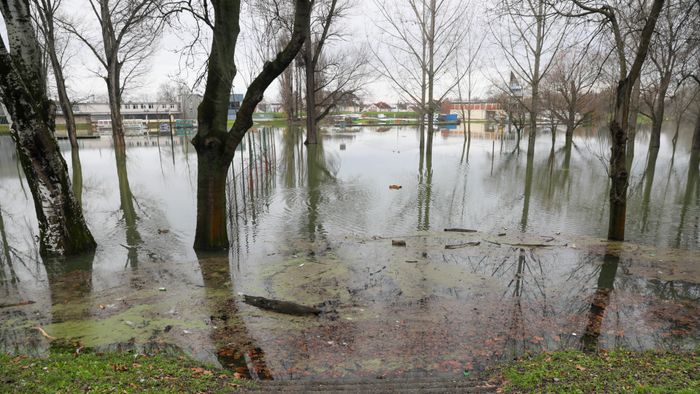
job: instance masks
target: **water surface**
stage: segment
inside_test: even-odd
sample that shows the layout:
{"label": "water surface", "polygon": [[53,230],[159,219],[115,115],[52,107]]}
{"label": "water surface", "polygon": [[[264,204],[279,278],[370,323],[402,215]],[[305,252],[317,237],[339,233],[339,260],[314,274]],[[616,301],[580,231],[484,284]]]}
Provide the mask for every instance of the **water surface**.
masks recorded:
{"label": "water surface", "polygon": [[[647,154],[648,134],[639,133],[631,166],[626,243],[606,243],[608,183],[604,162],[608,150],[606,129],[583,129],[568,147],[561,136],[553,147],[548,133],[541,136],[532,159],[516,147],[514,136],[479,131],[466,147],[460,129],[439,131],[431,155],[421,155],[415,127],[325,130],[320,145],[306,149],[300,130],[261,128],[248,134],[234,160],[228,187],[230,235],[233,247],[229,256],[196,255],[191,249],[195,224],[196,156],[186,137],[128,138],[127,157],[117,157],[108,138],[81,141],[79,172],[67,145],[62,145],[75,184],[79,185],[86,218],[99,246],[95,254],[65,261],[43,261],[37,256],[36,219],[10,138],[0,136],[0,197],[2,244],[0,295],[9,303],[32,299],[35,304],[0,309],[0,350],[41,354],[48,343],[33,327],[42,326],[50,335],[104,348],[174,345],[197,358],[241,369],[260,378],[352,377],[415,374],[457,374],[524,353],[568,347],[694,348],[698,342],[700,211],[697,160],[693,165],[685,135],[674,150],[665,133],[659,153]],[[239,292],[309,304],[324,303],[336,312],[317,318],[293,317],[260,310],[240,302]],[[477,229],[478,233],[445,233],[447,227]],[[391,239],[405,239],[407,247],[391,247]],[[390,191],[390,183],[403,186]]]}

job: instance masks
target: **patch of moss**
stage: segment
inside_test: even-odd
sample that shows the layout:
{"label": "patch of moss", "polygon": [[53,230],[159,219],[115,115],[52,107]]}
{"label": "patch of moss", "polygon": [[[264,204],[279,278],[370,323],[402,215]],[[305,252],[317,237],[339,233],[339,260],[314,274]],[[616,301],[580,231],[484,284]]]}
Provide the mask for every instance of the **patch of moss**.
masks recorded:
{"label": "patch of moss", "polygon": [[602,392],[646,393],[696,393],[700,391],[700,358],[697,352],[685,353],[651,352],[637,352],[619,349],[614,351],[591,354],[578,351],[561,351],[524,358],[496,369],[493,375],[500,381],[504,392],[577,393]]}
{"label": "patch of moss", "polygon": [[69,393],[84,392],[105,393],[109,392],[132,393],[150,392],[167,393],[198,392],[230,392],[252,384],[238,379],[230,371],[226,371],[195,362],[182,356],[157,354],[148,356],[130,353],[103,353],[84,352],[78,353],[73,349],[67,348],[53,348],[47,358],[36,358],[0,354],[0,386],[13,393]]}
{"label": "patch of moss", "polygon": [[83,320],[72,320],[48,325],[44,328],[50,335],[60,338],[70,338],[79,339],[83,345],[93,347],[128,341],[134,339],[138,342],[147,341],[154,331],[161,331],[168,325],[176,327],[193,329],[206,327],[205,322],[195,319],[184,319],[168,318],[162,315],[151,314],[152,306],[146,305],[136,305],[122,312],[103,319],[90,318]]}

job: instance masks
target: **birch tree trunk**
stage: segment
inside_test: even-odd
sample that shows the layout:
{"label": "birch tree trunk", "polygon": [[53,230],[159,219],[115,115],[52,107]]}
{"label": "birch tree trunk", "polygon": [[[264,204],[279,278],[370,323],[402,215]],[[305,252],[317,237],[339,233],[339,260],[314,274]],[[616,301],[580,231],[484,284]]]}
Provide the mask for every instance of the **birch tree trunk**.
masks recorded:
{"label": "birch tree trunk", "polygon": [[83,217],[82,211],[73,194],[66,164],[60,152],[54,134],[54,106],[47,96],[45,82],[41,75],[41,52],[30,16],[28,0],[8,0],[0,3],[0,10],[6,23],[8,43],[2,42],[0,49],[0,93],[12,119],[11,135],[17,146],[18,155],[30,188],[39,224],[40,253],[45,256],[71,255],[94,250],[96,245]]}

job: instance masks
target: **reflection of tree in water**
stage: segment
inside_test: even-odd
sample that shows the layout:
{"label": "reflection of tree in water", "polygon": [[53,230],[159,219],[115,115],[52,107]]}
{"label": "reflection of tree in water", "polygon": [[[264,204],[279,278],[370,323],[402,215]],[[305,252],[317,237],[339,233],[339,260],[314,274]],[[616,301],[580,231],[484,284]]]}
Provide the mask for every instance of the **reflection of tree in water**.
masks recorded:
{"label": "reflection of tree in water", "polygon": [[240,145],[237,153],[240,157],[240,161],[234,158],[234,162],[229,173],[226,190],[228,203],[229,227],[229,232],[233,238],[233,243],[235,250],[240,250],[241,244],[241,235],[245,236],[244,243],[247,249],[250,241],[249,237],[255,234],[255,229],[259,223],[261,214],[266,213],[272,201],[273,193],[276,186],[277,156],[275,144],[275,134],[273,129],[267,127],[249,132]]}
{"label": "reflection of tree in water", "polygon": [[336,176],[340,162],[334,156],[327,154],[325,145],[327,141],[323,134],[316,145],[303,145],[304,135],[303,130],[297,127],[291,126],[283,130],[282,141],[282,166],[285,189],[291,191],[295,189],[304,189],[306,200],[304,201],[307,215],[303,215],[303,226],[302,230],[307,236],[309,241],[316,241],[319,236],[325,240],[326,231],[323,226],[323,219],[320,213],[323,204],[327,202],[333,190],[324,186],[337,184]]}
{"label": "reflection of tree in water", "polygon": [[59,323],[72,320],[85,320],[89,309],[94,307],[89,301],[92,291],[92,275],[94,252],[69,258],[55,259],[44,259],[44,265],[46,270],[52,307],[52,323]]}
{"label": "reflection of tree in water", "polygon": [[120,208],[122,212],[122,219],[124,222],[126,234],[126,245],[124,245],[128,251],[127,256],[127,264],[133,267],[138,266],[138,249],[143,242],[137,227],[137,222],[139,219],[134,206],[134,197],[131,190],[128,177],[126,152],[124,148],[115,145],[115,154],[119,187],[120,201]]}
{"label": "reflection of tree in water", "polygon": [[[426,147],[426,151],[425,156],[421,150],[419,161],[419,175],[417,204],[418,212],[417,229],[419,230],[426,231],[430,229],[430,209],[431,205],[432,181],[433,172],[432,163],[432,144],[428,144]],[[423,164],[425,161],[425,168],[423,168]]]}
{"label": "reflection of tree in water", "polygon": [[608,251],[604,256],[597,283],[597,287],[593,297],[587,317],[587,323],[580,343],[585,351],[596,351],[606,310],[610,303],[620,258],[617,252]]}
{"label": "reflection of tree in water", "polygon": [[644,187],[642,203],[642,225],[641,232],[645,233],[647,229],[650,206],[650,200],[655,174],[656,163],[658,157],[659,149],[651,149],[648,153],[648,160],[644,175],[645,186]]}
{"label": "reflection of tree in water", "polygon": [[[546,279],[540,258],[531,250],[517,248],[515,255],[510,254],[503,257],[502,261],[493,268],[492,276],[511,277],[511,278],[502,297],[508,297],[513,301],[506,304],[509,309],[507,320],[507,331],[508,335],[505,345],[506,352],[511,356],[520,356],[530,347],[528,326],[523,311],[523,302],[533,303],[541,307],[541,317],[534,318],[544,318],[550,313],[544,286]],[[544,333],[540,333],[541,337],[545,337]]]}
{"label": "reflection of tree in water", "polygon": [[201,270],[206,296],[206,301],[211,315],[212,331],[212,339],[217,347],[217,357],[222,366],[229,368],[254,379],[270,379],[271,375],[265,364],[264,355],[261,349],[256,347],[246,328],[245,324],[239,315],[233,288],[228,254],[218,254],[216,255],[199,255],[199,265]]}
{"label": "reflection of tree in water", "polygon": [[9,244],[5,228],[2,208],[0,205],[0,283],[0,287],[6,290],[4,296],[7,297],[11,289],[16,290],[16,287],[19,280],[15,271],[12,258],[11,248]]}
{"label": "reflection of tree in water", "polygon": [[[698,176],[700,161],[700,152],[696,151],[693,151],[690,156],[685,192],[682,199],[682,205],[675,242],[675,247],[679,248],[681,245],[686,225],[686,218],[689,207],[694,204],[697,206],[700,202],[700,182],[698,182]],[[694,237],[689,234],[685,234],[687,239],[692,240],[698,238],[699,227],[696,223]]]}

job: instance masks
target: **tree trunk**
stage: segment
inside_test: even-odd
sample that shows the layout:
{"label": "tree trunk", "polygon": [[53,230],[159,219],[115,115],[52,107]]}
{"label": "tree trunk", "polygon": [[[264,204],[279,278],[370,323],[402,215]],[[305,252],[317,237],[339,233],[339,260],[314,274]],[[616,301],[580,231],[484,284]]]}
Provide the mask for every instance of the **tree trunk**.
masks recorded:
{"label": "tree trunk", "polygon": [[671,73],[669,72],[662,77],[656,97],[654,108],[652,108],[653,113],[652,122],[652,126],[649,149],[660,149],[660,137],[662,124],[663,124],[665,108],[665,98],[671,78]]}
{"label": "tree trunk", "polygon": [[[633,87],[630,102],[630,112],[628,120],[628,139],[627,144],[628,156],[632,159],[634,155],[634,147],[636,136],[637,123],[637,119],[639,111],[640,89],[640,84],[641,79],[637,79]],[[631,159],[629,165],[631,166]]]}
{"label": "tree trunk", "polygon": [[696,119],[694,131],[693,135],[691,148],[693,152],[700,152],[700,113],[699,113]]}
{"label": "tree trunk", "polygon": [[55,45],[53,41],[54,37],[47,37],[47,50],[54,73],[59,102],[65,121],[66,128],[72,151],[74,151],[78,154],[77,130],[73,110],[68,95],[62,68],[61,64],[56,53]]}
{"label": "tree trunk", "polygon": [[229,245],[226,223],[226,180],[230,161],[224,157],[223,153],[213,147],[204,147],[195,145],[198,161],[197,208],[197,226],[194,245],[195,250],[221,250],[228,249]]}
{"label": "tree trunk", "polygon": [[629,111],[631,88],[629,79],[625,79],[619,82],[617,90],[614,116],[610,124],[611,142],[610,172],[611,184],[609,200],[610,202],[610,209],[608,239],[613,240],[623,241],[625,232],[626,204],[626,198],[628,182],[628,174],[626,158],[627,126],[627,122],[629,118]]}
{"label": "tree trunk", "polygon": [[[608,240],[624,241],[625,231],[627,192],[629,174],[627,169],[626,150],[628,125],[630,114],[630,106],[633,86],[640,77],[642,66],[646,58],[651,39],[658,17],[663,6],[665,0],[654,0],[647,20],[642,30],[637,51],[629,71],[627,74],[624,55],[619,56],[621,75],[617,88],[613,117],[610,122],[611,148],[609,175],[611,179]],[[623,52],[622,44],[617,42],[618,51]],[[620,32],[616,30],[616,41],[620,41]]]}
{"label": "tree trunk", "polygon": [[83,185],[82,166],[80,160],[79,154],[77,149],[71,149],[72,167],[72,190],[78,205],[82,206],[82,193]]}
{"label": "tree trunk", "polygon": [[4,1],[0,6],[6,26],[8,49],[3,42],[0,46],[0,94],[12,120],[11,135],[17,147],[18,155],[31,191],[39,226],[40,253],[45,256],[55,256],[77,254],[96,249],[96,245],[83,217],[82,211],[73,194],[66,164],[60,152],[54,134],[54,108],[46,93],[45,80],[41,78],[41,51],[33,29],[28,4],[24,1]]}
{"label": "tree trunk", "polygon": [[108,72],[108,77],[104,79],[107,81],[108,88],[109,102],[112,133],[115,147],[125,147],[123,120],[121,114],[121,97],[119,77],[119,70],[112,66],[115,70]]}
{"label": "tree trunk", "polygon": [[428,158],[432,157],[435,106],[434,99],[434,84],[435,72],[434,68],[435,46],[435,28],[437,7],[436,0],[430,0],[430,6],[429,13],[430,17],[429,28],[429,34],[427,38],[428,67],[427,74],[427,86],[428,90],[427,95],[428,113],[427,150]]}
{"label": "tree trunk", "polygon": [[313,47],[310,22],[307,27],[307,39],[304,48],[305,67],[306,79],[306,119],[307,137],[305,143],[305,145],[317,143],[315,88],[316,90],[315,77],[315,65],[313,59]]}

